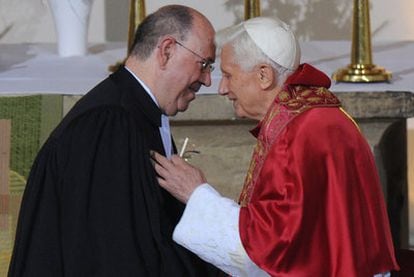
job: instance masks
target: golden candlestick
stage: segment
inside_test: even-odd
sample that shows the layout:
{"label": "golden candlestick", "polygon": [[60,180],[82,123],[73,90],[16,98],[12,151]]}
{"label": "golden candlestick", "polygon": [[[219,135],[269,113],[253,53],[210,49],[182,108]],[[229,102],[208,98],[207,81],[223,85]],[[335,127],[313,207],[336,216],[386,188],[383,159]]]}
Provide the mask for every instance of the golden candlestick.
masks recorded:
{"label": "golden candlestick", "polygon": [[[131,49],[134,41],[135,33],[138,26],[146,16],[145,7],[145,1],[143,0],[130,0],[129,15],[128,37],[127,52],[127,56],[129,55],[132,49]],[[114,65],[109,66],[109,70],[112,72],[116,71],[119,67],[120,66],[124,64],[125,60],[125,58],[123,61],[119,61]]]}
{"label": "golden candlestick", "polygon": [[143,0],[130,0],[129,19],[128,40],[128,55],[132,49],[131,48],[134,41],[134,38],[136,30],[138,26],[142,21],[145,17],[145,1]]}
{"label": "golden candlestick", "polygon": [[370,28],[369,5],[368,0],[354,0],[353,15],[352,49],[351,52],[351,64],[344,68],[338,70],[331,76],[335,81],[342,82],[381,82],[390,81],[392,74],[381,67],[376,66],[372,61],[371,46],[371,33]]}
{"label": "golden candlestick", "polygon": [[260,4],[260,0],[245,0],[244,5],[244,19],[246,20],[251,18],[260,16],[261,15]]}

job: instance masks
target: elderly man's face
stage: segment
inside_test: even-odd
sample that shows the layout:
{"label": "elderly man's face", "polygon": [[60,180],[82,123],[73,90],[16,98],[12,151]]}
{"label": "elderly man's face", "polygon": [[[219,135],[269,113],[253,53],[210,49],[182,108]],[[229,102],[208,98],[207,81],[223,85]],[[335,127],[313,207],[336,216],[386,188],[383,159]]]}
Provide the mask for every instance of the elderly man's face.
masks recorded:
{"label": "elderly man's face", "polygon": [[229,100],[233,101],[233,106],[238,117],[245,117],[258,120],[262,118],[264,108],[262,104],[261,96],[259,92],[260,90],[257,83],[257,72],[253,70],[246,72],[234,61],[234,56],[233,49],[230,45],[226,45],[222,48],[221,55],[221,65],[222,77],[220,82],[219,91],[219,95],[227,96]]}
{"label": "elderly man's face", "polygon": [[211,73],[209,69],[202,67],[203,63],[208,62],[214,62],[215,58],[214,31],[210,23],[199,17],[195,17],[193,29],[189,37],[186,41],[176,41],[175,44],[177,56],[174,60],[174,71],[172,74],[166,104],[163,111],[168,115],[174,115],[178,112],[185,111],[188,107],[190,102],[195,99],[195,95],[199,90],[202,85],[207,86],[211,86]]}

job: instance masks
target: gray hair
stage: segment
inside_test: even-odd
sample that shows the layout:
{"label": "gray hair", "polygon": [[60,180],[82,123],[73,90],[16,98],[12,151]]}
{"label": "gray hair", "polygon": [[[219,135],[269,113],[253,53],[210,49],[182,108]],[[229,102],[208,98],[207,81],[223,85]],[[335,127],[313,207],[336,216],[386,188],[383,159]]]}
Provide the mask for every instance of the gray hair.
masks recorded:
{"label": "gray hair", "polygon": [[243,71],[247,72],[252,70],[257,65],[262,63],[270,65],[279,78],[277,80],[279,84],[283,84],[284,82],[294,71],[280,65],[271,59],[256,45],[247,32],[242,23],[217,32],[215,38],[218,54],[224,46],[229,45],[234,50],[234,63],[240,66]]}
{"label": "gray hair", "polygon": [[189,7],[178,5],[169,5],[161,8],[155,12],[147,16],[138,27],[135,36],[134,41],[131,47],[131,54],[136,56],[143,60],[147,59],[156,47],[161,37],[168,35],[171,35],[182,41],[185,41],[193,26],[193,12]]}

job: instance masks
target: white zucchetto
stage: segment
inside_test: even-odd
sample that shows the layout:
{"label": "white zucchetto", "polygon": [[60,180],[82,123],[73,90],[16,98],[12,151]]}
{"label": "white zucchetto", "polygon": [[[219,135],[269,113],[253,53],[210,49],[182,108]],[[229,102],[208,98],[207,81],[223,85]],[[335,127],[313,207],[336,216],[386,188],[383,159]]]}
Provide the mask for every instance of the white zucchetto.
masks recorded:
{"label": "white zucchetto", "polygon": [[288,25],[282,21],[276,18],[264,17],[255,17],[243,22],[242,25],[250,37],[259,48],[272,60],[283,67],[293,70],[297,68],[300,62],[300,47],[293,33]]}

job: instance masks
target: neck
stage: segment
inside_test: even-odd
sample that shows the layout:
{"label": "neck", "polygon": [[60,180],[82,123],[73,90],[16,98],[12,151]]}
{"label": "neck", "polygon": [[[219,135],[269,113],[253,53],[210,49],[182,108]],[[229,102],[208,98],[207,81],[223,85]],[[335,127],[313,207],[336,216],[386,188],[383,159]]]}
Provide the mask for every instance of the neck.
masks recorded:
{"label": "neck", "polygon": [[142,61],[135,57],[129,56],[124,65],[135,74],[151,91],[151,93],[156,97],[158,104],[160,100],[158,94],[159,89],[158,86],[159,82],[157,82],[155,76],[159,76],[153,63],[149,59]]}
{"label": "neck", "polygon": [[259,121],[263,119],[272,105],[274,101],[276,96],[280,93],[281,89],[281,87],[277,87],[272,90],[264,94],[266,96],[262,96],[261,108],[261,112],[258,116],[257,118]]}

